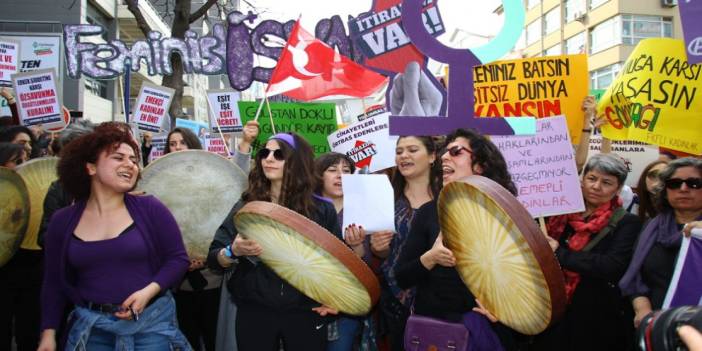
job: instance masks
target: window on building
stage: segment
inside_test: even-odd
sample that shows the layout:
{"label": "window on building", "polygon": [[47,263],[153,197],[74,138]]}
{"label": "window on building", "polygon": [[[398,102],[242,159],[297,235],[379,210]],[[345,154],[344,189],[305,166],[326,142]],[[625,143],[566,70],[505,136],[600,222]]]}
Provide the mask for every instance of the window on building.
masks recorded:
{"label": "window on building", "polygon": [[596,8],[605,3],[609,1],[610,0],[590,0],[590,4],[589,8],[592,9]]}
{"label": "window on building", "polygon": [[616,16],[601,23],[594,27],[590,32],[590,54],[593,54],[616,45],[621,44],[622,38],[622,33],[621,16]]}
{"label": "window on building", "polygon": [[530,9],[536,6],[540,3],[541,3],[541,0],[527,0],[527,9]]}
{"label": "window on building", "polygon": [[558,56],[562,54],[561,45],[559,44],[556,45],[551,47],[544,51],[543,56]]}
{"label": "window on building", "polygon": [[545,14],[543,26],[544,30],[543,34],[546,35],[551,33],[557,30],[561,27],[561,9],[560,5]]}
{"label": "window on building", "polygon": [[622,15],[622,44],[635,45],[643,39],[655,37],[672,37],[672,19],[658,16],[626,15]]}
{"label": "window on building", "polygon": [[104,99],[108,99],[107,88],[107,82],[103,80],[98,80],[85,77],[85,89],[89,92]]}
{"label": "window on building", "polygon": [[614,63],[616,64],[609,65],[594,71],[590,72],[591,83],[590,88],[593,89],[605,89],[609,87],[621,69],[622,66],[621,63]]}
{"label": "window on building", "polygon": [[526,30],[526,44],[527,46],[532,44],[539,40],[541,37],[541,20],[540,18],[527,25]]}
{"label": "window on building", "polygon": [[564,3],[564,18],[566,23],[570,22],[576,19],[580,15],[586,13],[586,7],[585,0],[566,0]]}
{"label": "window on building", "polygon": [[570,55],[573,54],[577,54],[586,53],[585,49],[586,47],[586,39],[585,32],[581,32],[565,40],[565,53]]}

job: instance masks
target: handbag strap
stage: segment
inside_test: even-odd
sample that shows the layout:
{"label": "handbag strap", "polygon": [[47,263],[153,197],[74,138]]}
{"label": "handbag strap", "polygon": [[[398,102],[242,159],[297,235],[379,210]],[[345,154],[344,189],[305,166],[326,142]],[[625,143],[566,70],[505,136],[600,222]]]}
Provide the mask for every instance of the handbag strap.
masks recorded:
{"label": "handbag strap", "polygon": [[616,227],[618,223],[624,216],[627,212],[624,208],[620,207],[615,210],[610,219],[607,226],[600,231],[581,251],[585,252],[589,251],[602,240],[610,234]]}

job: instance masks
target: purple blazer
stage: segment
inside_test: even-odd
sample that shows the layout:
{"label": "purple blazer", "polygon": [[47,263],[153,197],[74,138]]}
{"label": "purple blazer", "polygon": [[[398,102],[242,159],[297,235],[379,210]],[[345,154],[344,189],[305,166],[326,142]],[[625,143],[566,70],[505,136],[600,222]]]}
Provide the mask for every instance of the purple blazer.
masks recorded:
{"label": "purple blazer", "polygon": [[[128,211],[140,233],[143,233],[149,254],[149,264],[153,273],[153,279],[164,291],[179,284],[188,268],[189,261],[178,225],[170,212],[159,200],[152,196],[136,196],[125,194],[125,203]],[[57,211],[51,218],[45,238],[44,254],[45,264],[41,296],[41,305],[42,313],[41,330],[57,328],[60,324],[64,309],[69,303],[78,305],[85,304],[73,284],[76,274],[68,267],[67,260],[68,243],[85,209],[86,201],[78,201],[73,205]],[[119,266],[113,270],[129,269],[129,267]]]}

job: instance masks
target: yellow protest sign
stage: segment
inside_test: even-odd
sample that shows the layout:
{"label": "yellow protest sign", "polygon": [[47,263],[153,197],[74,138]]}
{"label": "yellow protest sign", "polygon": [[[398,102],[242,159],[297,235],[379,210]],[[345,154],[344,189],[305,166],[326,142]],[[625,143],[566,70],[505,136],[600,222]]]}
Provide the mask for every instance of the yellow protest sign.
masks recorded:
{"label": "yellow protest sign", "polygon": [[702,99],[702,80],[700,76],[702,65],[688,65],[684,43],[680,40],[664,38],[653,38],[641,41],[630,55],[616,79],[603,95],[597,106],[598,115],[607,119],[608,123],[601,127],[604,136],[614,140],[633,140],[698,155],[702,154]]}
{"label": "yellow protest sign", "polygon": [[589,78],[586,54],[543,57],[513,60],[497,61],[487,65],[477,66],[473,68],[475,112],[476,116],[487,117],[515,117],[530,116],[539,118],[562,115],[566,116],[569,131],[573,143],[578,143],[583,127],[584,114],[581,108],[583,100],[588,94]]}

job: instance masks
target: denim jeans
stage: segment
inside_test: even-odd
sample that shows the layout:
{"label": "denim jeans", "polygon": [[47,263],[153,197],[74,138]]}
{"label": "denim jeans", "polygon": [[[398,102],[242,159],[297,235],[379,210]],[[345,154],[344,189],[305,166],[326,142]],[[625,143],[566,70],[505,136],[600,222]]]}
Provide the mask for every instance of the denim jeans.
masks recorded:
{"label": "denim jeans", "polygon": [[73,323],[68,336],[66,350],[74,351],[113,350],[124,351],[169,350],[193,351],[182,333],[177,326],[175,311],[175,303],[169,291],[165,296],[159,298],[143,311],[138,321],[117,319],[114,315],[92,311],[77,305],[71,316]]}
{"label": "denim jeans", "polygon": [[327,351],[351,351],[355,340],[361,325],[361,320],[345,317],[341,317],[336,321],[338,330],[338,338],[334,340],[329,340],[327,347]]}

